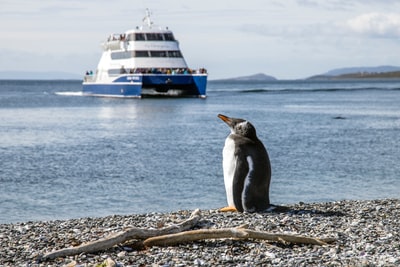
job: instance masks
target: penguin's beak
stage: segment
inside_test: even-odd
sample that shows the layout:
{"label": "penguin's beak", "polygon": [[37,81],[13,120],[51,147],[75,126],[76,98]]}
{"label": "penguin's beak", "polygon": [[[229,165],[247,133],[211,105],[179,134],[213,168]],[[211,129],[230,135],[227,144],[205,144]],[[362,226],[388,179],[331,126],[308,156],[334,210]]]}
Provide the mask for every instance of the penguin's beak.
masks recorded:
{"label": "penguin's beak", "polygon": [[229,125],[231,125],[232,121],[231,118],[228,117],[224,115],[220,114],[218,114],[218,117],[222,120]]}

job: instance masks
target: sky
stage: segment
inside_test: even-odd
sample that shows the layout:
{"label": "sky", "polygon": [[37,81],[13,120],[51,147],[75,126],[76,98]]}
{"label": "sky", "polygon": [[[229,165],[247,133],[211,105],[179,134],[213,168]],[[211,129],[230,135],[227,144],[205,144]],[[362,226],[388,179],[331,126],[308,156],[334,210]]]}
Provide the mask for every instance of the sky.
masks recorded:
{"label": "sky", "polygon": [[280,79],[299,79],[326,72],[333,69],[345,67],[390,65],[400,66],[400,0],[245,0],[236,1],[228,0],[113,0],[43,0],[39,1],[23,0],[0,0],[0,71],[56,71],[81,74],[90,69],[95,70],[101,54],[100,44],[112,33],[121,33],[141,25],[146,8],[150,8],[154,24],[168,27],[179,41],[181,50],[190,68],[207,68],[210,79],[217,79],[251,75],[258,73],[264,73]]}

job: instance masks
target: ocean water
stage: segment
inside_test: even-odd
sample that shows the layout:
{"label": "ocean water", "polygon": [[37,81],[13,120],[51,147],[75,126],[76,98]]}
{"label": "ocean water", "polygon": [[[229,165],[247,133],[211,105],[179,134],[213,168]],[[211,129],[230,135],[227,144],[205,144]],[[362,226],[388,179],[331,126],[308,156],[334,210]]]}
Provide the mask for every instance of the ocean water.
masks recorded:
{"label": "ocean water", "polygon": [[267,148],[272,164],[271,202],[277,204],[330,201],[346,199],[369,199],[399,197],[400,190],[400,81],[339,81],[335,82],[287,81],[260,83],[245,82],[241,83],[208,82],[208,99],[187,98],[183,99],[118,99],[87,97],[80,96],[80,81],[2,81],[0,83],[0,223],[39,220],[49,220],[108,215],[171,211],[183,209],[214,209],[226,205],[222,168],[222,150],[229,128],[217,117],[218,113],[247,119],[255,125],[259,137]]}

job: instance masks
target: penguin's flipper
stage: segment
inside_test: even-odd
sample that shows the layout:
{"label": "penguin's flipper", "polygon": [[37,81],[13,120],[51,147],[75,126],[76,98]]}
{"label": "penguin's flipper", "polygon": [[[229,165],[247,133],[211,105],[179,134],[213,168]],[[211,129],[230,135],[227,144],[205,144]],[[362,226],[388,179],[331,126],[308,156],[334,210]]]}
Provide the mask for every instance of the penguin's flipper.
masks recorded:
{"label": "penguin's flipper", "polygon": [[229,206],[221,208],[217,211],[224,212],[237,212],[237,209],[236,208],[231,206]]}
{"label": "penguin's flipper", "polygon": [[233,183],[233,196],[234,204],[236,208],[239,212],[243,212],[244,211],[243,202],[242,196],[244,188],[244,184],[249,171],[249,166],[246,158],[244,157],[240,157],[238,156],[236,160],[236,166],[234,174]]}

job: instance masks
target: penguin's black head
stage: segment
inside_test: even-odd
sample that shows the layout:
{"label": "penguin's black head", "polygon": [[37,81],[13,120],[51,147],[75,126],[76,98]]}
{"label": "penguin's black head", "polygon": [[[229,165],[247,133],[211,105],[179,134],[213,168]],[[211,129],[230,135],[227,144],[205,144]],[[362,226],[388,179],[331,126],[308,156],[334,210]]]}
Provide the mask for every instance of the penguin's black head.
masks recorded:
{"label": "penguin's black head", "polygon": [[230,128],[232,133],[235,134],[239,135],[252,139],[257,139],[256,134],[256,130],[255,128],[250,122],[243,119],[237,118],[231,118],[221,114],[218,114],[218,117],[226,123]]}

